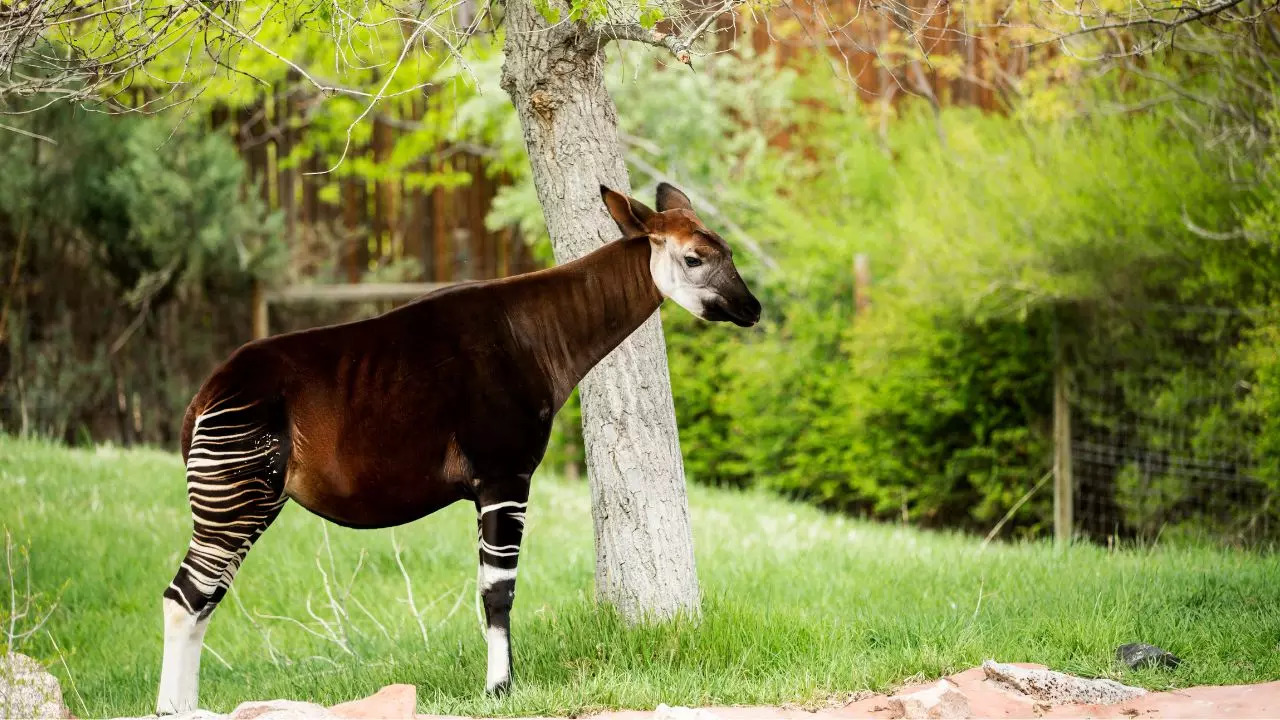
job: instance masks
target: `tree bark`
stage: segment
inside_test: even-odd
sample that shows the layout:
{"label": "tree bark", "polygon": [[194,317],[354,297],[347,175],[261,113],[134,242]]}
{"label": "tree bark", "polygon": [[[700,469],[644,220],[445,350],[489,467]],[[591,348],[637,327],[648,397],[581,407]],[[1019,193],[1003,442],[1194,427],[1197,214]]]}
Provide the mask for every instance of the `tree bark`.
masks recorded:
{"label": "tree bark", "polygon": [[[660,317],[657,312],[585,377],[580,386],[584,436],[596,542],[596,600],[613,604],[628,621],[659,620],[681,613],[697,614],[699,597],[684,477]],[[599,184],[629,193],[629,182],[618,139],[616,109],[604,83],[602,41],[576,23],[562,22],[551,28],[528,0],[508,0],[502,85],[514,102],[523,129],[536,187],[558,263],[583,255],[621,236],[601,202]]]}

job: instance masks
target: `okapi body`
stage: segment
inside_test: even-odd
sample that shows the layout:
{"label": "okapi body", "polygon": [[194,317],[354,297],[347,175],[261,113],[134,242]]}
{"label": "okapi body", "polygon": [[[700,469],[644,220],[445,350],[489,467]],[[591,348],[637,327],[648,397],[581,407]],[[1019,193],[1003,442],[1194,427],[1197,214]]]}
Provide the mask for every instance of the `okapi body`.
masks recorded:
{"label": "okapi body", "polygon": [[209,376],[186,412],[182,441],[194,530],[185,558],[164,595],[165,641],[158,707],[162,715],[196,708],[201,647],[208,621],[252,545],[290,499],[333,523],[356,528],[381,528],[410,522],[463,499],[476,505],[479,534],[479,587],[487,620],[488,665],[486,691],[503,692],[511,683],[509,620],[531,476],[544,455],[553,417],[585,373],[636,329],[669,297],[699,316],[749,326],[759,320],[760,305],[738,275],[726,243],[697,219],[683,193],[666,184],[658,186],[658,212],[602,186],[602,197],[625,237],[566,265],[511,278],[452,286],[373,319],[277,336],[244,345]]}

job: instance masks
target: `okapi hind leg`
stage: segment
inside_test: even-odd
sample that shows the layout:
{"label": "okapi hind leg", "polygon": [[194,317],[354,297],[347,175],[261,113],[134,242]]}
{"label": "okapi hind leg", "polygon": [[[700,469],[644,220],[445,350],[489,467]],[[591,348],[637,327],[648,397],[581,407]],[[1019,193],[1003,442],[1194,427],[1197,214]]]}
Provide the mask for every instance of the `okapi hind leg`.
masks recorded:
{"label": "okapi hind leg", "polygon": [[487,663],[486,693],[501,695],[509,690],[513,679],[510,628],[510,612],[513,605],[517,564],[524,525],[528,493],[528,477],[524,478],[508,487],[485,488],[477,502],[479,558],[478,586],[486,618]]}
{"label": "okapi hind leg", "polygon": [[157,714],[183,713],[197,708],[201,650],[210,615],[225,595],[240,566],[255,541],[276,518],[287,499],[283,492],[283,471],[287,458],[287,440],[275,429],[283,425],[272,420],[261,403],[223,402],[212,406],[196,419],[187,459],[187,487],[194,528],[187,551],[175,577],[163,594],[164,652],[157,702]]}

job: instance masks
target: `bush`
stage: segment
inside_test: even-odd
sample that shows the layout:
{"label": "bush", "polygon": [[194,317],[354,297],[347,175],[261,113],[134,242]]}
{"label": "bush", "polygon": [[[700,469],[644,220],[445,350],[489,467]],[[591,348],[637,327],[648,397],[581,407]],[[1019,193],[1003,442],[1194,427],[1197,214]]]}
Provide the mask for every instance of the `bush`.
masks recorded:
{"label": "bush", "polygon": [[50,146],[9,131],[0,136],[0,252],[7,279],[0,301],[0,430],[66,439],[175,444],[185,407],[197,385],[213,364],[248,337],[250,286],[254,278],[277,270],[281,256],[277,224],[245,185],[243,164],[228,138],[189,124],[174,128],[161,118],[113,117],[61,105],[18,117],[27,129],[56,138],[58,146]]}
{"label": "bush", "polygon": [[[858,119],[836,124],[843,156],[860,159],[857,168],[876,183],[850,181],[848,167],[809,163],[810,175],[791,180],[803,193],[780,187],[756,196],[746,226],[779,257],[783,270],[771,276],[744,260],[766,307],[766,323],[754,333],[703,325],[674,308],[665,315],[676,403],[688,471],[695,482],[765,486],[841,510],[926,524],[988,529],[1045,477],[1051,466],[1052,377],[1060,352],[1080,387],[1108,395],[1145,383],[1123,400],[1132,409],[1165,406],[1191,429],[1175,441],[1160,438],[1160,423],[1145,426],[1132,442],[1158,454],[1228,453],[1257,434],[1241,413],[1187,403],[1185,373],[1230,384],[1253,373],[1246,363],[1227,363],[1228,353],[1255,322],[1231,309],[1259,302],[1275,284],[1274,245],[1208,244],[1192,227],[1230,227],[1257,200],[1254,189],[1229,182],[1231,169],[1177,131],[1170,115],[1158,114],[1038,123],[949,109],[941,119],[946,145],[939,144],[931,118],[907,116],[890,131],[888,154]],[[1187,497],[1164,479],[1161,493],[1130,493],[1122,466],[1106,484],[1131,534],[1151,537],[1167,524],[1189,519]],[[865,317],[852,318],[849,265],[858,250],[870,253],[876,273],[873,310]],[[1034,495],[1011,519],[1013,532],[1037,534],[1049,527],[1050,493]],[[1253,511],[1236,498],[1234,507],[1212,511],[1232,526]],[[1152,315],[1153,307],[1221,307],[1229,312]],[[1210,512],[1199,506],[1197,522]]]}

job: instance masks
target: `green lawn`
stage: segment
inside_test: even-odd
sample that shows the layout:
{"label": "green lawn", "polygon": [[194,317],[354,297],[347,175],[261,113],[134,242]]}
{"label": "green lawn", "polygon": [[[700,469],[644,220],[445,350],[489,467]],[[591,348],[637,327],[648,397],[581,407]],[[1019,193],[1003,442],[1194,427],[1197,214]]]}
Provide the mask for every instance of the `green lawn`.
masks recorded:
{"label": "green lawn", "polygon": [[[389,531],[355,531],[326,526],[333,558],[322,551],[326,523],[291,505],[249,556],[232,593],[211,624],[203,674],[202,705],[225,712],[243,699],[286,697],[329,704],[363,696],[390,682],[414,683],[424,711],[470,714],[574,714],[597,708],[811,701],[847,691],[889,688],[909,678],[934,677],[975,665],[985,658],[1043,663],[1058,669],[1155,687],[1252,682],[1280,679],[1280,560],[1276,556],[1204,549],[1107,550],[1079,546],[1061,555],[1045,544],[992,545],[983,552],[975,538],[853,521],[766,496],[690,488],[705,611],[701,622],[630,630],[592,602],[592,535],[586,487],[543,476],[535,480],[514,616],[516,690],[500,702],[483,697],[484,647],[474,601],[474,511],[460,505],[396,531],[426,632],[426,643],[407,605]],[[0,521],[30,552],[34,585],[50,594],[62,588],[61,603],[44,636],[26,650],[46,660],[56,656],[49,635],[66,656],[67,668],[57,667],[74,714],[84,717],[151,712],[160,659],[160,600],[190,533],[180,463],[175,455],[151,451],[79,450],[0,437]],[[1117,644],[1139,640],[1164,646],[1187,660],[1178,671],[1120,672],[1111,658]],[[350,620],[336,623],[324,576],[339,576],[335,594]],[[324,631],[308,607],[350,648],[312,634]]]}

